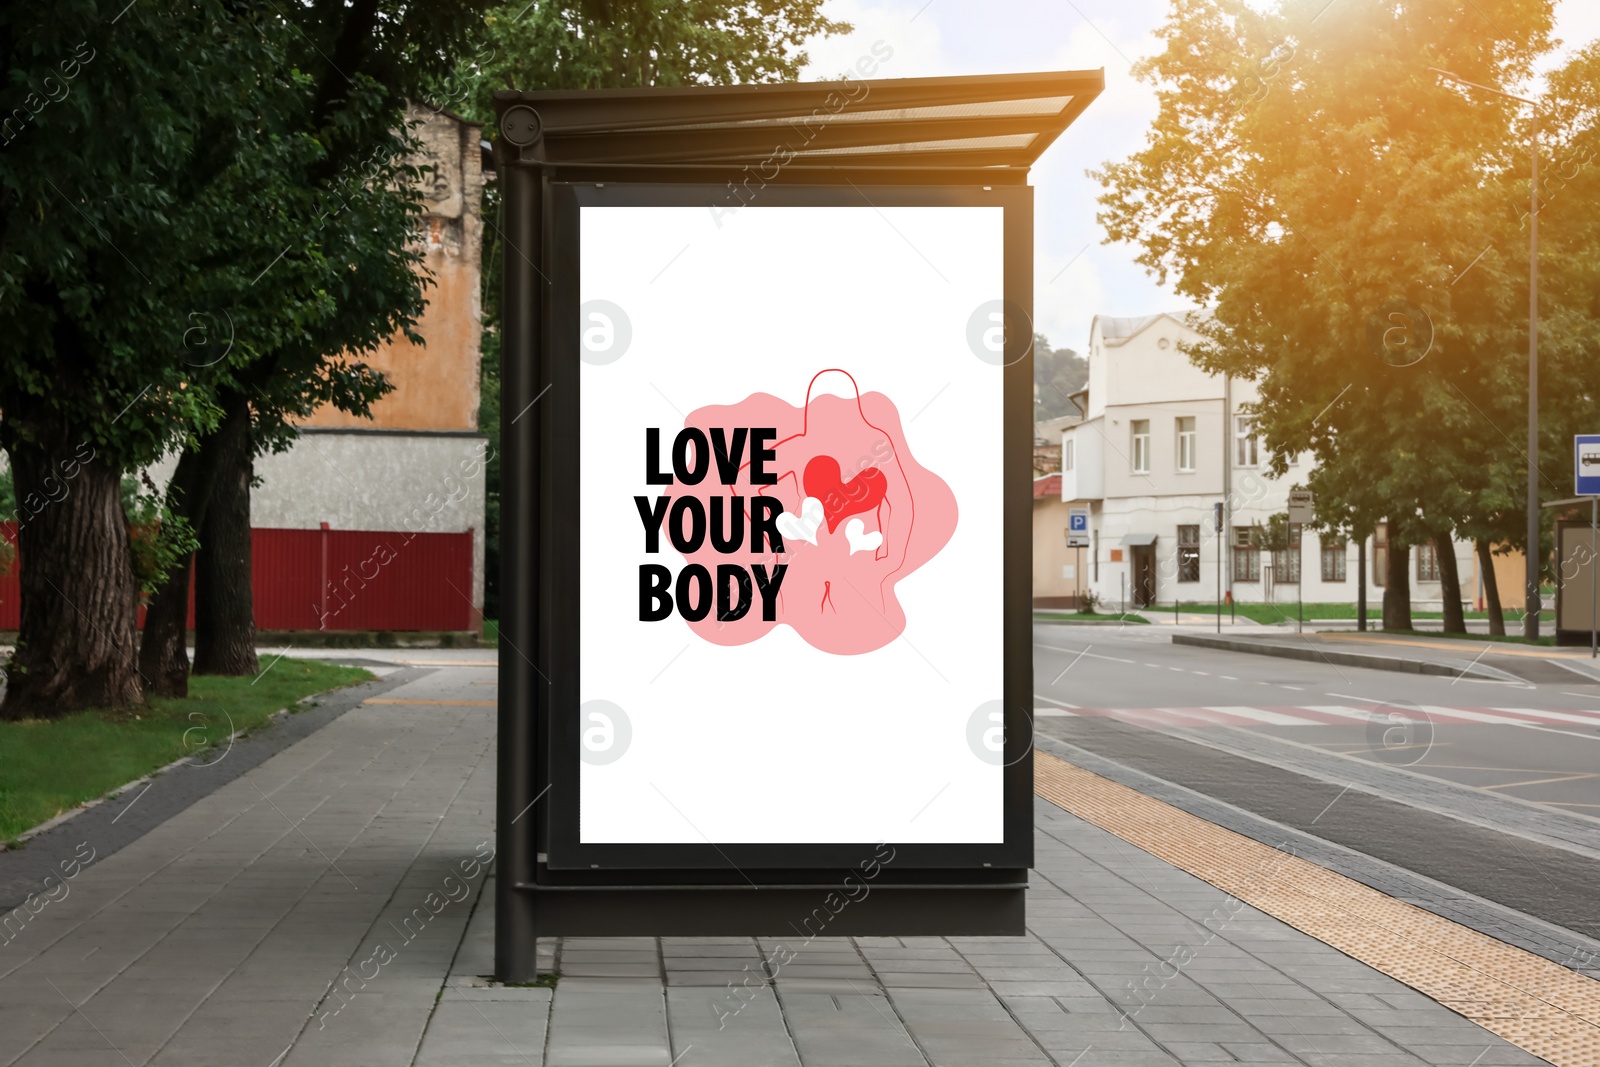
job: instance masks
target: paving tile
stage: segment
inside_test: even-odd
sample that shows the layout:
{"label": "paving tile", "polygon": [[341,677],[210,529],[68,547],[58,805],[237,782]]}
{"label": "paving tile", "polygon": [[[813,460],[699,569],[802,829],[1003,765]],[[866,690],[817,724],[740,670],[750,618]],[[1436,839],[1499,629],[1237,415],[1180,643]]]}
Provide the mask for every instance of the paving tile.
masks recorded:
{"label": "paving tile", "polygon": [[458,994],[447,992],[434,1010],[413,1067],[479,1067],[483,1065],[522,1065],[540,1067],[544,1062],[544,1050],[551,994],[550,990],[518,990],[524,993],[536,993],[542,996],[514,1000],[464,999]]}
{"label": "paving tile", "polygon": [[664,988],[659,981],[624,982],[602,978],[562,979],[556,986],[551,1018],[546,1067],[664,1067],[671,1062],[666,1023]]}
{"label": "paving tile", "polygon": [[759,990],[746,998],[731,998],[725,992],[698,988],[668,988],[667,993],[668,1015],[678,1067],[800,1067],[800,1058],[789,1036],[778,1001],[770,989]]}

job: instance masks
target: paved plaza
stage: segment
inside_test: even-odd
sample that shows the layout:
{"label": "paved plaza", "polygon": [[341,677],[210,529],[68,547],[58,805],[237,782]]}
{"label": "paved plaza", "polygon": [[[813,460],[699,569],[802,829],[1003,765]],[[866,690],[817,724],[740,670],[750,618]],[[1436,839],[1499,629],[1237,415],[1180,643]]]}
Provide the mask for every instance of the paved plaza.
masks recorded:
{"label": "paved plaza", "polygon": [[442,650],[351,654],[394,661],[338,715],[111,851],[95,843],[124,797],[62,823],[1,862],[91,848],[96,855],[0,943],[0,1064],[39,1067],[178,1065],[245,1067],[477,1067],[494,1064],[570,1067],[819,1065],[1042,1065],[1305,1064],[1317,1067],[1489,1067],[1543,1063],[1425,996],[1037,797],[1036,860],[1028,897],[1029,934],[1013,938],[625,938],[540,943],[542,968],[560,975],[549,984],[511,989],[492,984],[495,695],[492,652]]}

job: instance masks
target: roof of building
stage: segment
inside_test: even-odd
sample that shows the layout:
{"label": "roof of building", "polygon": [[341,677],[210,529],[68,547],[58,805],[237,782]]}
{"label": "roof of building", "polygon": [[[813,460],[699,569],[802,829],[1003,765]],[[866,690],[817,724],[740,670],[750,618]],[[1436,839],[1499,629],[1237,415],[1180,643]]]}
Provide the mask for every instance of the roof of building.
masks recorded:
{"label": "roof of building", "polygon": [[1135,317],[1096,316],[1095,322],[1099,324],[1103,341],[1109,346],[1116,347],[1133,338],[1160,319],[1170,319],[1189,329],[1196,328],[1196,321],[1210,318],[1213,313],[1210,309],[1187,309]]}
{"label": "roof of building", "polygon": [[1054,418],[1036,421],[1035,426],[1035,440],[1058,444],[1061,433],[1066,428],[1082,421],[1082,416],[1074,413]]}
{"label": "roof of building", "polygon": [[[763,181],[804,181],[812,174],[927,171],[931,179],[947,180],[952,170],[983,171],[983,182],[1021,184],[1030,166],[1104,88],[1103,70],[977,76],[573,91],[499,91],[494,95],[504,141],[549,165],[607,171],[670,168],[759,168]],[[509,112],[520,108],[514,127],[504,126]]]}
{"label": "roof of building", "polygon": [[1047,497],[1060,497],[1062,490],[1062,475],[1058,473],[1052,473],[1034,479],[1033,488],[1033,495],[1035,499]]}

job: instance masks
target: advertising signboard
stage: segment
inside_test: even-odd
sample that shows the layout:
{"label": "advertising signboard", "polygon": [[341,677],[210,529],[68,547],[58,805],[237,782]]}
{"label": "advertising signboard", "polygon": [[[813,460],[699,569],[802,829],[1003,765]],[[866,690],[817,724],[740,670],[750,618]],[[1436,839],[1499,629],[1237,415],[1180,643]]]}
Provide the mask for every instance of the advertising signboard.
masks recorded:
{"label": "advertising signboard", "polygon": [[[819,203],[757,206],[717,220],[702,205],[628,204],[607,189],[574,189],[579,252],[577,304],[583,359],[577,375],[579,652],[578,846],[789,845],[879,841],[1003,845],[1003,761],[973,753],[968,726],[1003,701],[1003,388],[1002,324],[1004,209],[997,204]],[[819,781],[872,782],[872,788],[810,791],[802,804],[795,792]],[[840,249],[857,250],[859,265],[840,260]]]}

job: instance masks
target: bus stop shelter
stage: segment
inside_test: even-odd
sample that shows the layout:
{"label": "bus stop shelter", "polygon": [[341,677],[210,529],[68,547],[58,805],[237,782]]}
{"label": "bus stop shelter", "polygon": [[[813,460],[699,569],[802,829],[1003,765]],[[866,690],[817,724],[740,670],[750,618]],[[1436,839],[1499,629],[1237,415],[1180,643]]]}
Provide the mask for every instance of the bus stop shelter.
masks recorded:
{"label": "bus stop shelter", "polygon": [[502,602],[498,740],[496,974],[507,983],[533,980],[537,936],[1020,934],[1032,843],[1031,543],[1033,206],[1028,169],[1104,88],[1100,70],[1019,75],[601,91],[503,92],[496,94],[504,283],[502,354]]}

